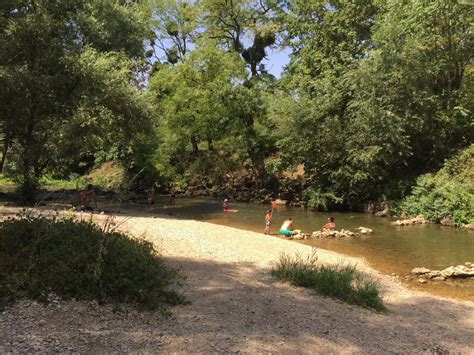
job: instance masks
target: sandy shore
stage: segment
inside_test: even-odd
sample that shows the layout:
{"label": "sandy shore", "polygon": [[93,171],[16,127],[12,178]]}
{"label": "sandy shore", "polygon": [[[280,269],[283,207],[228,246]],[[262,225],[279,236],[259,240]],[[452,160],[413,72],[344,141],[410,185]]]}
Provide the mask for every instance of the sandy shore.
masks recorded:
{"label": "sandy shore", "polygon": [[446,352],[474,353],[474,302],[446,299],[407,289],[394,278],[381,275],[360,259],[346,257],[330,251],[317,250],[320,262],[331,264],[342,262],[356,264],[359,269],[377,279],[380,284],[389,312],[383,315],[314,294],[308,290],[273,281],[269,275],[269,270],[282,252],[308,254],[313,251],[308,246],[270,236],[202,222],[148,217],[132,217],[119,221],[120,228],[155,243],[169,264],[181,268],[187,279],[182,291],[192,303],[172,308],[173,318],[167,319],[156,313],[142,313],[130,308],[114,313],[111,306],[99,307],[93,303],[77,302],[57,302],[44,307],[33,302],[24,302],[0,312],[0,351],[40,351],[117,352],[138,351],[185,353],[233,352],[256,353],[383,353]]}

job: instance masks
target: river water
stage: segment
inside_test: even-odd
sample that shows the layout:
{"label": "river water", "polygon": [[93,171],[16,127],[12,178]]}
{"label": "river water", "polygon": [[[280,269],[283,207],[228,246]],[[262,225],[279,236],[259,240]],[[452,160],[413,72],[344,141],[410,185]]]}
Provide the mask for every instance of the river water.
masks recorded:
{"label": "river water", "polygon": [[[333,216],[338,229],[348,229],[354,231],[358,226],[368,227],[374,231],[371,236],[349,240],[328,240],[312,239],[298,242],[316,247],[335,251],[343,254],[365,258],[372,267],[387,275],[396,274],[401,280],[412,288],[429,291],[436,294],[463,299],[474,300],[474,280],[448,281],[431,282],[421,285],[409,273],[415,267],[425,267],[437,270],[469,261],[474,263],[474,232],[455,228],[436,225],[395,226],[390,223],[391,219],[378,217],[363,213],[333,213],[309,211],[302,208],[279,206],[273,213],[271,232],[275,236],[282,222],[289,216],[293,219],[295,228],[310,233],[321,228],[329,216]],[[160,198],[155,212],[169,214],[178,218],[194,219],[256,232],[264,232],[264,215],[268,205],[248,203],[232,203],[231,208],[240,210],[236,213],[224,213],[222,209],[222,201],[202,198],[183,198],[177,198],[174,206],[166,206],[168,199]]]}

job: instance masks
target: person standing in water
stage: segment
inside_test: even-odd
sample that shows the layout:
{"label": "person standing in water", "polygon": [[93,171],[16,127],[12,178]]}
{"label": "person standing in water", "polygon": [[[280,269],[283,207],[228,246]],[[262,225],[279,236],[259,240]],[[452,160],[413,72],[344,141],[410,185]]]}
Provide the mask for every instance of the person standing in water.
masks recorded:
{"label": "person standing in water", "polygon": [[170,196],[169,205],[175,205],[176,190],[173,184],[170,189],[169,194]]}
{"label": "person standing in water", "polygon": [[271,202],[272,210],[276,209],[278,206],[277,202],[275,201],[277,200],[272,200]]}
{"label": "person standing in water", "polygon": [[230,204],[228,199],[224,199],[223,208],[224,211],[228,211],[230,208]]}
{"label": "person standing in water", "polygon": [[267,210],[265,216],[265,225],[264,234],[266,235],[270,234],[270,229],[272,216],[272,212],[271,210]]}
{"label": "person standing in water", "polygon": [[154,187],[152,186],[147,192],[147,207],[150,208],[154,203]]}

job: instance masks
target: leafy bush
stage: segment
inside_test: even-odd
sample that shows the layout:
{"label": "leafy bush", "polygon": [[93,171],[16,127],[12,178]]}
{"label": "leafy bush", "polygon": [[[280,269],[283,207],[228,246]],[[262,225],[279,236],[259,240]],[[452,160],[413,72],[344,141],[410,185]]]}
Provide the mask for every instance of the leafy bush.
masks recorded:
{"label": "leafy bush", "polygon": [[421,214],[426,218],[434,222],[439,222],[444,218],[451,219],[455,225],[474,223],[474,145],[471,145],[457,156],[445,162],[444,166],[435,175],[429,174],[424,175],[419,178],[411,194],[403,200],[400,206],[401,210],[409,216],[414,216]]}
{"label": "leafy bush", "polygon": [[120,166],[110,162],[108,162],[103,164],[99,167],[88,174],[87,177],[94,186],[98,187],[102,190],[107,191],[117,191],[121,189],[126,182],[124,169]]}
{"label": "leafy bush", "polygon": [[282,281],[286,281],[296,286],[309,288],[320,294],[339,299],[345,302],[382,312],[386,310],[379,293],[376,283],[365,279],[353,266],[340,266],[334,267],[317,265],[317,258],[314,251],[313,254],[305,258],[298,254],[294,257],[284,254],[281,255],[276,267],[271,272],[272,276]]}
{"label": "leafy bush", "polygon": [[117,232],[104,232],[96,224],[85,222],[76,222],[70,219],[52,220],[42,217],[13,219],[0,223],[0,297],[11,300],[25,296],[41,300],[51,291],[66,298],[72,297],[86,300],[97,299],[100,303],[109,302],[117,302],[132,303],[147,309],[161,308],[163,303],[176,304],[184,302],[184,298],[171,288],[182,279],[176,270],[166,267],[151,243],[143,240],[136,240]]}
{"label": "leafy bush", "polygon": [[321,192],[321,190],[310,187],[303,191],[303,199],[307,202],[307,206],[309,209],[320,210],[324,210],[326,211],[343,202],[343,199],[330,192]]}

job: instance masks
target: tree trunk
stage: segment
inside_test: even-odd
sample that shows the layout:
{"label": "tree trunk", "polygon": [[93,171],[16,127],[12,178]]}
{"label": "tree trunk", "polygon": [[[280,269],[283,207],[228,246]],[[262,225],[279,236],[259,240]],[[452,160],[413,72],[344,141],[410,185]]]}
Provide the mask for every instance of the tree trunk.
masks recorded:
{"label": "tree trunk", "polygon": [[198,144],[198,141],[196,137],[194,135],[192,138],[191,136],[192,152],[194,156],[197,156],[199,152]]}
{"label": "tree trunk", "polygon": [[208,142],[208,150],[210,151],[214,151],[214,147],[212,139],[209,138],[207,142]]}
{"label": "tree trunk", "polygon": [[10,141],[8,137],[5,137],[3,145],[2,156],[0,163],[0,173],[4,174],[3,173],[4,165],[5,165],[6,157],[8,150],[10,146]]}

